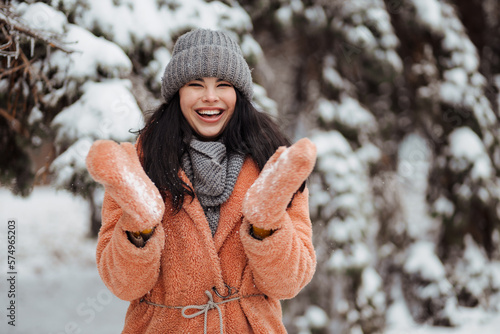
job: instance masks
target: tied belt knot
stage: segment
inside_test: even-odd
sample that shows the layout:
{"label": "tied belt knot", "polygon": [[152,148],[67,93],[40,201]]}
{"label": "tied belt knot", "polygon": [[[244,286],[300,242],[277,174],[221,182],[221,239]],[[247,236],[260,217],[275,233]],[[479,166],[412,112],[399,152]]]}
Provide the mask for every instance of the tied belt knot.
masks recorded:
{"label": "tied belt knot", "polygon": [[[223,325],[222,312],[219,306],[221,304],[240,299],[242,297],[238,297],[227,299],[217,303],[213,301],[213,295],[207,289],[205,292],[208,298],[208,303],[201,305],[190,305],[183,307],[181,313],[183,317],[188,319],[196,317],[204,313],[204,334],[208,333],[207,332],[207,314],[209,310],[213,309],[217,309],[219,316],[219,323],[220,333],[223,334]],[[190,314],[186,314],[186,311],[194,309],[200,311]]]}
{"label": "tied belt knot", "polygon": [[[223,300],[219,302],[214,302],[212,293],[208,290],[205,291],[205,294],[208,298],[208,303],[201,305],[173,306],[169,306],[158,304],[148,301],[143,298],[139,301],[151,305],[165,308],[176,309],[181,309],[181,313],[184,318],[190,319],[204,314],[204,334],[207,334],[207,321],[208,311],[212,309],[217,309],[219,316],[219,323],[220,333],[223,334],[223,326],[222,311],[219,305],[244,298],[258,296],[265,296],[262,294],[256,294],[244,296],[239,296],[228,299],[229,297],[233,296],[238,293],[238,290],[229,286],[225,284],[228,290],[228,295],[223,296],[219,294],[215,287],[213,289],[215,293],[218,297],[222,298]],[[187,314],[186,312],[190,310],[200,310],[193,313]]]}

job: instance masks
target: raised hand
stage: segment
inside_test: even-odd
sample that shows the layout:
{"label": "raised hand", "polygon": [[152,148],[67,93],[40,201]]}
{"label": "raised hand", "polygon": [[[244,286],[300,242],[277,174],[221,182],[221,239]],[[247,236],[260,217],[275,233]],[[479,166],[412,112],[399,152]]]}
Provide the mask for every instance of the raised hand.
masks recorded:
{"label": "raised hand", "polygon": [[126,226],[122,226],[125,230],[132,231],[142,231],[156,226],[162,219],[165,207],[163,200],[158,190],[146,174],[140,162],[134,145],[127,143],[123,143],[120,145],[113,141],[107,140],[98,140],[92,146],[86,159],[87,168],[94,180],[104,185],[106,190],[110,195],[131,218],[127,220]]}
{"label": "raised hand", "polygon": [[281,147],[275,153],[268,161],[262,170],[259,176],[252,186],[248,190],[243,203],[242,211],[244,216],[252,225],[258,229],[272,230],[279,229],[282,215],[285,213],[286,209],[294,194],[311,173],[314,167],[316,158],[316,147],[309,139],[303,138],[289,148]]}

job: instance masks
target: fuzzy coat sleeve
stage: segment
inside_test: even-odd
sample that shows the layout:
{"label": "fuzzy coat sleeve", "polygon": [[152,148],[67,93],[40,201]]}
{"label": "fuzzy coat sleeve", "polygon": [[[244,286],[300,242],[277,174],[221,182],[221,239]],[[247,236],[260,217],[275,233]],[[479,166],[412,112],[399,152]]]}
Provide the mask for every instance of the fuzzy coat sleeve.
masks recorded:
{"label": "fuzzy coat sleeve", "polygon": [[313,276],[316,266],[316,257],[312,242],[312,228],[309,216],[308,199],[308,188],[301,193],[297,193],[293,200],[291,207],[284,213],[280,219],[281,228],[263,240],[257,240],[249,234],[251,222],[244,219],[240,232],[241,238],[248,260],[249,265],[252,270],[255,284],[259,290],[270,297],[280,299],[290,299],[297,295],[303,287],[309,283]]}
{"label": "fuzzy coat sleeve", "polygon": [[102,226],[99,233],[96,256],[98,271],[105,285],[120,299],[131,301],[140,298],[152,289],[159,276],[160,260],[165,240],[163,228],[161,224],[156,227],[155,231],[143,248],[139,248],[130,242],[123,227],[130,225],[131,217],[125,213],[111,196],[106,192],[104,199],[102,213]]}

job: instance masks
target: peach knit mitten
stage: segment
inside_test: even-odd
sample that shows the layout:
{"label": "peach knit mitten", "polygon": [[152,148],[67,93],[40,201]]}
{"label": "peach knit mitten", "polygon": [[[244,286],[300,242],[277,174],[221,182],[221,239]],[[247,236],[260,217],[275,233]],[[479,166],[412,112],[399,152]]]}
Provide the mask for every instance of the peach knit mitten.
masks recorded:
{"label": "peach knit mitten", "polygon": [[122,219],[122,228],[127,231],[143,231],[153,228],[161,222],[165,208],[163,200],[158,190],[146,174],[140,162],[134,145],[130,143],[123,143],[119,145],[115,142],[110,140],[98,140],[92,146],[86,159],[86,165],[91,176],[98,182],[104,185],[106,190],[109,194],[118,204],[131,219]]}
{"label": "peach knit mitten", "polygon": [[313,170],[316,158],[316,147],[309,139],[303,138],[290,147],[280,147],[265,165],[257,179],[247,192],[242,205],[242,211],[245,219],[257,229],[273,230],[280,229],[282,222],[282,217],[295,192],[297,191]]}

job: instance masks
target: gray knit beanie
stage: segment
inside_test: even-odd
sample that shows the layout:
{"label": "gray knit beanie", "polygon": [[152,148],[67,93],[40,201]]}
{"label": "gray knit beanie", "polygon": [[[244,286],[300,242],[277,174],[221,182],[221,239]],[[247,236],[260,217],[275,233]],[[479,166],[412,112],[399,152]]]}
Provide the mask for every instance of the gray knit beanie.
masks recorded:
{"label": "gray knit beanie", "polygon": [[201,29],[195,29],[179,37],[174,47],[172,58],[166,67],[162,80],[162,95],[167,103],[180,88],[190,81],[198,78],[207,77],[214,77],[225,80],[231,83],[251,102],[253,92],[251,72],[243,56],[240,48],[236,41],[232,39],[228,33],[221,31],[216,31]]}

